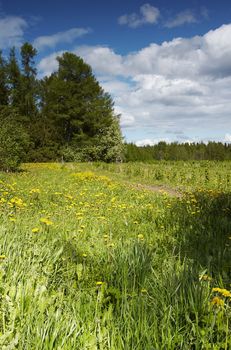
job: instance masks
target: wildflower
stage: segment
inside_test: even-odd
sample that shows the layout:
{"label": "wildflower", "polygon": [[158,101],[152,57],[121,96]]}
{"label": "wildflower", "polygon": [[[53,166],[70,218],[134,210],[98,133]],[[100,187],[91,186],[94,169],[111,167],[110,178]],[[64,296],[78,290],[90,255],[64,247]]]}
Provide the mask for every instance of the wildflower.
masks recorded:
{"label": "wildflower", "polygon": [[0,255],[0,260],[5,260],[6,258],[6,256],[4,255]]}
{"label": "wildflower", "polygon": [[41,193],[40,189],[37,188],[33,188],[30,192],[30,194],[35,194],[33,193],[37,194]]}
{"label": "wildflower", "polygon": [[87,254],[83,253],[82,256],[84,258],[88,257],[87,256]]}
{"label": "wildflower", "polygon": [[97,281],[96,284],[96,286],[100,286],[104,283],[101,281]]}
{"label": "wildflower", "polygon": [[219,306],[223,307],[224,306],[224,302],[221,298],[217,297],[214,297],[211,302],[212,305],[215,306]]}
{"label": "wildflower", "polygon": [[137,238],[140,240],[144,240],[144,238],[143,234],[138,234]]}
{"label": "wildflower", "polygon": [[9,219],[11,222],[15,222],[16,220],[16,218],[15,217],[10,217]]}
{"label": "wildflower", "polygon": [[212,291],[213,292],[217,292],[221,294],[221,295],[225,297],[230,297],[231,299],[231,292],[226,289],[224,289],[216,287],[217,288],[213,288]]}
{"label": "wildflower", "polygon": [[225,289],[222,289],[221,294],[225,297],[231,297],[231,292]]}
{"label": "wildflower", "polygon": [[36,227],[32,229],[32,233],[38,233],[40,229],[37,227]]}
{"label": "wildflower", "polygon": [[50,219],[46,218],[42,218],[41,217],[40,222],[48,226],[50,226],[54,224]]}

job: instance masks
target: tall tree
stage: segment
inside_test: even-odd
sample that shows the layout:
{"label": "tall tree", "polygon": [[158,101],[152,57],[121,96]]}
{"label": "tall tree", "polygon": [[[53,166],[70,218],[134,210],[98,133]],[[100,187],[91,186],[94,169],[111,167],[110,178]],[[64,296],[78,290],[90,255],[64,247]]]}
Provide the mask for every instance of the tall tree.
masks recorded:
{"label": "tall tree", "polygon": [[66,52],[62,56],[57,58],[59,65],[58,71],[43,81],[44,94],[42,100],[42,106],[43,114],[49,116],[49,120],[55,125],[56,134],[61,144],[79,148],[88,146],[95,142],[94,137],[99,134],[100,130],[110,126],[115,118],[113,108],[113,103],[110,96],[106,94],[93,75],[91,67],[84,62],[81,58],[71,53]]}
{"label": "tall tree", "polygon": [[23,72],[21,80],[21,88],[22,92],[20,110],[21,114],[27,116],[31,120],[36,113],[37,108],[36,107],[36,96],[37,92],[36,71],[34,59],[38,51],[29,43],[24,43],[21,48],[21,60]]}
{"label": "tall tree", "polygon": [[0,105],[7,105],[8,103],[8,98],[9,93],[7,85],[7,67],[6,62],[2,55],[2,51],[0,51]]}
{"label": "tall tree", "polygon": [[19,66],[17,60],[16,56],[15,47],[12,47],[10,51],[8,63],[7,67],[8,75],[8,81],[10,96],[10,105],[14,107],[19,107],[21,103],[22,94],[21,87],[21,74]]}

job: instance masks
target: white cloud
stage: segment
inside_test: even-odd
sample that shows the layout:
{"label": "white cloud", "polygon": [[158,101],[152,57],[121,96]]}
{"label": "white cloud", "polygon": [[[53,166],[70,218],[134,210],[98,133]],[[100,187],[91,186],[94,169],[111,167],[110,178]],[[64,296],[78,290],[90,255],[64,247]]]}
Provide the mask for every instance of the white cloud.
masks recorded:
{"label": "white cloud", "polygon": [[[120,55],[108,47],[92,46],[77,47],[72,51],[80,56],[92,66],[94,72],[105,90],[111,93],[115,102],[115,108],[117,112],[122,114],[121,123],[125,135],[129,130],[136,134],[136,139],[150,139],[148,133],[154,131],[172,140],[172,136],[175,130],[182,131],[186,138],[196,140],[219,139],[223,140],[225,134],[230,128],[231,94],[230,88],[231,84],[231,23],[209,32],[202,36],[196,36],[188,39],[176,38],[171,41],[160,44],[153,43],[137,52],[126,55]],[[55,60],[57,53],[44,58],[39,65],[40,73],[52,72],[57,66]],[[143,132],[143,137],[137,137],[137,134]],[[179,135],[175,135],[173,139],[179,139]],[[228,133],[225,139],[229,139]]]}
{"label": "white cloud", "polygon": [[38,71],[39,77],[48,76],[58,68],[58,63],[56,59],[57,57],[62,55],[64,52],[65,51],[60,51],[50,54],[50,55],[45,57],[39,62],[37,67]]}
{"label": "white cloud", "polygon": [[227,133],[225,135],[224,142],[229,143],[231,143],[231,134]]}
{"label": "white cloud", "polygon": [[140,7],[140,13],[138,14],[135,13],[122,15],[118,19],[118,23],[121,25],[127,25],[132,28],[136,28],[143,25],[148,24],[156,24],[158,21],[160,14],[160,13],[159,9],[147,3]]}
{"label": "white cloud", "polygon": [[135,144],[140,147],[143,146],[152,146],[159,143],[159,142],[163,141],[167,143],[170,143],[171,142],[169,138],[158,138],[154,139],[144,139],[136,141]]}
{"label": "white cloud", "polygon": [[6,16],[1,18],[0,19],[0,48],[6,48],[14,46],[18,46],[22,44],[25,29],[26,29],[28,25],[26,21],[21,17],[17,16]]}
{"label": "white cloud", "polygon": [[123,68],[122,61],[122,57],[119,55],[115,54],[113,50],[107,47],[95,46],[89,47],[91,46],[82,46],[75,49],[74,52],[78,55],[84,58],[87,58],[88,63],[92,65],[96,71],[101,73],[102,74],[116,75],[123,74],[124,69]]}
{"label": "white cloud", "polygon": [[[191,10],[186,10],[179,13],[172,19],[166,22],[165,25],[167,28],[171,28],[179,26],[186,24],[196,23],[197,21],[197,20],[194,14]],[[205,14],[205,10],[203,13]]]}
{"label": "white cloud", "polygon": [[75,39],[89,33],[91,29],[85,28],[73,28],[66,31],[60,32],[57,33],[49,36],[41,36],[35,39],[34,42],[34,46],[39,49],[42,49],[48,47],[53,48],[57,45],[61,43],[70,43],[74,42]]}

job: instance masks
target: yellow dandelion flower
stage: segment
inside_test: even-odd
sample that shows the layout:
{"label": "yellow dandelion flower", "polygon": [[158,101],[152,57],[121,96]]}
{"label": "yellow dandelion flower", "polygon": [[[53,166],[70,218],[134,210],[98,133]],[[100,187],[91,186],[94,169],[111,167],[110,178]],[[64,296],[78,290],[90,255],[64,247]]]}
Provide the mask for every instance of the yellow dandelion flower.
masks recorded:
{"label": "yellow dandelion flower", "polygon": [[139,240],[144,240],[144,235],[142,234],[138,234],[137,237]]}
{"label": "yellow dandelion flower", "polygon": [[54,224],[50,219],[46,218],[41,218],[40,221],[42,223],[46,225],[46,226],[50,226]]}
{"label": "yellow dandelion flower", "polygon": [[2,260],[6,259],[6,256],[4,255],[0,255],[0,260]]}
{"label": "yellow dandelion flower", "polygon": [[97,281],[96,284],[96,286],[100,286],[104,283],[101,281]]}
{"label": "yellow dandelion flower", "polygon": [[37,233],[41,230],[37,227],[36,227],[32,229],[32,233]]}
{"label": "yellow dandelion flower", "polygon": [[219,306],[223,307],[224,305],[224,300],[222,300],[222,299],[218,297],[214,297],[211,302],[212,305],[215,306]]}

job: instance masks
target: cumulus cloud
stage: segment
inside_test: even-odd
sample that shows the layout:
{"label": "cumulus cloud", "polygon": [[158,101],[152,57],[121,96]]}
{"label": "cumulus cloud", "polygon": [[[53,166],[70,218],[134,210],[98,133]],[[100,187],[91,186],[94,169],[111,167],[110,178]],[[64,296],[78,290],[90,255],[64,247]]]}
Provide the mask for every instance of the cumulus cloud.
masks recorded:
{"label": "cumulus cloud", "polygon": [[27,22],[21,17],[17,16],[6,16],[1,18],[0,19],[0,48],[6,48],[14,46],[18,46],[22,44],[24,33],[25,30],[28,26]]}
{"label": "cumulus cloud", "polygon": [[[137,52],[125,55],[120,55],[110,48],[97,46],[76,47],[73,52],[80,56],[93,67],[94,72],[106,91],[112,94],[115,104],[116,111],[121,114],[121,124],[124,131],[129,130],[143,130],[146,136],[141,139],[149,139],[148,132],[156,132],[172,139],[179,139],[179,135],[171,136],[175,130],[181,131],[188,137],[196,140],[214,139],[219,129],[221,141],[230,128],[231,92],[230,88],[231,84],[231,23],[209,32],[202,36],[196,36],[188,39],[182,38],[176,38],[170,41],[158,44],[153,43]],[[57,67],[55,60],[57,53],[45,58],[39,64],[41,74],[52,70]],[[229,141],[229,133],[225,139]]]}
{"label": "cumulus cloud", "polygon": [[[197,21],[197,20],[194,13],[190,10],[186,10],[177,14],[174,19],[168,20],[165,24],[165,26],[168,28],[172,28],[184,25],[185,24],[189,24],[198,22]],[[205,9],[203,12],[205,16]]]}
{"label": "cumulus cloud", "polygon": [[63,44],[70,43],[74,42],[76,38],[80,37],[90,32],[90,28],[73,28],[66,31],[59,32],[55,34],[48,36],[41,36],[35,39],[34,42],[34,46],[39,49],[47,48],[48,47],[53,48],[57,45],[61,43]]}
{"label": "cumulus cloud", "polygon": [[127,14],[123,15],[118,18],[118,23],[121,25],[127,25],[132,28],[136,28],[146,24],[156,24],[158,21],[160,14],[160,13],[159,9],[147,3],[140,7],[140,12],[138,15],[137,13]]}

